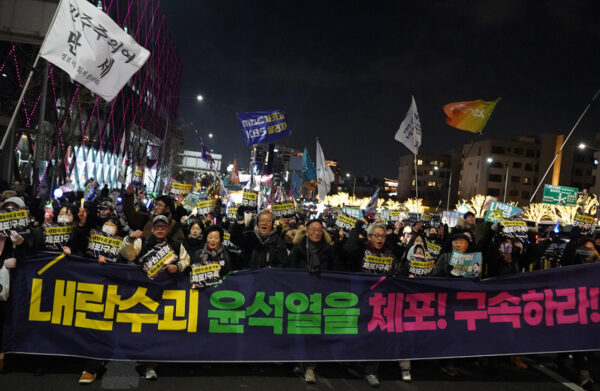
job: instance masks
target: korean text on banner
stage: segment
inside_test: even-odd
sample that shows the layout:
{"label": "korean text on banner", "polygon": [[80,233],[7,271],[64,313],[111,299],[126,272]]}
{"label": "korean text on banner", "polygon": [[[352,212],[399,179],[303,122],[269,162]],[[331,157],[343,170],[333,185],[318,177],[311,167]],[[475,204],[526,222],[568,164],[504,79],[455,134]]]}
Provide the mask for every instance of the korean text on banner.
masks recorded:
{"label": "korean text on banner", "polygon": [[150,56],[150,52],[141,46],[115,23],[109,16],[85,0],[61,0],[54,21],[48,32],[40,50],[40,56],[49,61],[69,74],[73,80],[82,84],[107,101],[111,101],[119,92],[127,82],[144,64]]}
{"label": "korean text on banner", "polygon": [[288,128],[287,119],[285,113],[280,111],[262,111],[258,112],[238,113],[237,116],[241,126],[245,141],[248,146],[260,144],[267,144],[273,141],[291,134],[291,130]]}

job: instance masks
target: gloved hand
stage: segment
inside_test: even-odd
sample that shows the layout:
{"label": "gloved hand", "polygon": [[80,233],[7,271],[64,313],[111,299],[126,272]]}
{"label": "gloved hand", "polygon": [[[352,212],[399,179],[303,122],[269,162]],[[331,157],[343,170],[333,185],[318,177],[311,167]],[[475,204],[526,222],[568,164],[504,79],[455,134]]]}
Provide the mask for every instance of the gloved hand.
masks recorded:
{"label": "gloved hand", "polygon": [[251,220],[252,220],[253,214],[248,212],[244,212],[244,223],[247,227],[250,226]]}

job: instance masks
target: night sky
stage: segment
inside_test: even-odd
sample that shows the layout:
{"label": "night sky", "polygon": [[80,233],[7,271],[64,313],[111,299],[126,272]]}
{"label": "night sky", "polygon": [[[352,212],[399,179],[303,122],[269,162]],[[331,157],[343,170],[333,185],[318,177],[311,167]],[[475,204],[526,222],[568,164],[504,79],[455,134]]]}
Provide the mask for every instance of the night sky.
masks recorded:
{"label": "night sky", "polygon": [[[180,116],[186,127],[186,148],[197,150],[199,143],[192,130],[198,129],[216,153],[224,153],[224,164],[232,161],[235,152],[240,166],[248,167],[249,155],[235,113],[240,112],[278,109],[286,112],[293,134],[279,143],[302,149],[307,146],[314,160],[315,138],[319,136],[326,158],[337,160],[345,172],[360,175],[396,177],[398,157],[410,152],[393,138],[410,105],[411,94],[415,97],[423,129],[422,153],[444,153],[474,139],[507,138],[546,132],[567,134],[600,85],[600,1],[516,1],[500,0],[456,1],[230,1],[162,0],[171,32],[184,64],[182,95],[192,98],[201,93],[206,99],[201,104],[190,98],[181,99]],[[450,102],[475,99],[492,100],[502,97],[481,137],[446,126],[442,106]],[[592,141],[594,132],[600,132],[600,103],[590,110],[573,137],[573,142]],[[216,135],[211,141],[207,136],[210,131]]]}

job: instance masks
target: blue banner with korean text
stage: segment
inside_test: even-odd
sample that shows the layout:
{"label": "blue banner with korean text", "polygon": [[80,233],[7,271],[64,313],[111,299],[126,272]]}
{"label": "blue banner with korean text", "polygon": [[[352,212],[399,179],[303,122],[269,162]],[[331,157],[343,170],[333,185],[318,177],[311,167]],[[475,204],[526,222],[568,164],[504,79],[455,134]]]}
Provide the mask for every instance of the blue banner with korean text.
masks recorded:
{"label": "blue banner with korean text", "polygon": [[258,112],[236,113],[240,123],[246,144],[249,146],[260,144],[268,144],[280,138],[290,135],[291,131],[288,126],[285,113],[280,111],[262,111]]}
{"label": "blue banner with korean text", "polygon": [[39,253],[19,259],[17,268],[12,271],[11,296],[7,304],[3,344],[3,352],[67,355],[105,359],[152,361],[228,362],[275,361],[350,361],[387,360],[588,350],[600,350],[600,319],[599,298],[600,264],[574,266],[479,281],[457,278],[387,278],[372,274],[340,273],[311,274],[301,270],[273,268],[241,271],[230,275],[220,285],[191,290],[189,275],[161,273],[151,281],[138,265],[102,264],[84,258],[66,257],[51,265],[57,253]]}

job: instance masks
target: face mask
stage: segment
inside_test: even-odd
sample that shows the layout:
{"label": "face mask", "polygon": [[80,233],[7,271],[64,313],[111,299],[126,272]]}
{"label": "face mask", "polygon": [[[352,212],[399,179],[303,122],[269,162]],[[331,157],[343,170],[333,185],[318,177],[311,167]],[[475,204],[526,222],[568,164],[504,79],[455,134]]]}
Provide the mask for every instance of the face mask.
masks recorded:
{"label": "face mask", "polygon": [[61,224],[65,224],[72,223],[73,220],[72,217],[70,217],[66,215],[61,215],[57,217],[57,222]]}
{"label": "face mask", "polygon": [[430,234],[428,238],[433,241],[435,241],[439,240],[440,236],[441,235],[435,234]]}
{"label": "face mask", "polygon": [[107,225],[103,225],[102,230],[102,232],[106,233],[106,234],[114,236],[115,234],[116,236],[116,228],[112,226]]}

